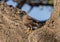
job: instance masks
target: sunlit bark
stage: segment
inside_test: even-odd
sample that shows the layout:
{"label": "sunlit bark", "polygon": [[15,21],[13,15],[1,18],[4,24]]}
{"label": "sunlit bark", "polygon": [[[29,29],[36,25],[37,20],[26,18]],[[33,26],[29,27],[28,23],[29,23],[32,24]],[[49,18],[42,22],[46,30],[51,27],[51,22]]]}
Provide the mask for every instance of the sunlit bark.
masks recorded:
{"label": "sunlit bark", "polygon": [[52,12],[51,19],[53,19],[53,20],[57,18],[59,16],[60,12],[60,0],[54,0],[54,7]]}

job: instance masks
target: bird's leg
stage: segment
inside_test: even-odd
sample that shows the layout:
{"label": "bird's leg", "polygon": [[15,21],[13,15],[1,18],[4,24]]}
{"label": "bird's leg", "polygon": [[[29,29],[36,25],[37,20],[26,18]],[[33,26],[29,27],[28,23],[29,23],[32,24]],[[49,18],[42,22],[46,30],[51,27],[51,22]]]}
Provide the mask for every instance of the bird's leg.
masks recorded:
{"label": "bird's leg", "polygon": [[32,25],[30,25],[30,29],[32,32]]}
{"label": "bird's leg", "polygon": [[29,25],[25,33],[31,33],[32,31],[32,27],[33,26]]}
{"label": "bird's leg", "polygon": [[25,32],[25,33],[29,33],[30,32],[30,28],[28,26],[27,29]]}
{"label": "bird's leg", "polygon": [[32,32],[32,25],[29,25],[29,29],[28,27],[29,32]]}

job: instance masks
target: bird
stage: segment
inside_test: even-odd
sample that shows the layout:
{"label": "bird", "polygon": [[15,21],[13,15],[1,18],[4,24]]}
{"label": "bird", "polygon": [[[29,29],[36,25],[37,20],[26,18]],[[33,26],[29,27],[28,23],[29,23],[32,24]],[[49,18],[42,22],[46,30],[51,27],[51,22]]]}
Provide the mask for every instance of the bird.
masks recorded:
{"label": "bird", "polygon": [[31,26],[33,23],[32,18],[30,16],[26,15],[25,14],[22,18],[24,24],[27,26],[31,27]]}
{"label": "bird", "polygon": [[38,21],[33,18],[30,16],[25,14],[22,18],[22,20],[25,26],[26,25],[27,27],[31,27],[29,28],[33,30],[40,28],[44,25],[46,21]]}
{"label": "bird", "polygon": [[25,32],[27,33],[32,31],[32,28],[33,22],[31,17],[27,15],[23,15],[22,20],[25,26],[27,26],[27,30]]}

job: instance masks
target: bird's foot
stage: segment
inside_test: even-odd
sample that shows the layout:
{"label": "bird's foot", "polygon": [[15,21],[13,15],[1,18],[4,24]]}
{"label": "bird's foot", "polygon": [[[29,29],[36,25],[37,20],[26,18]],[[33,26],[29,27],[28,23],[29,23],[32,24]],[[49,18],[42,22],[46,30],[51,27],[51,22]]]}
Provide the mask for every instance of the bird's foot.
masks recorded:
{"label": "bird's foot", "polygon": [[32,32],[32,28],[29,28],[29,26],[25,32],[26,33],[31,33]]}

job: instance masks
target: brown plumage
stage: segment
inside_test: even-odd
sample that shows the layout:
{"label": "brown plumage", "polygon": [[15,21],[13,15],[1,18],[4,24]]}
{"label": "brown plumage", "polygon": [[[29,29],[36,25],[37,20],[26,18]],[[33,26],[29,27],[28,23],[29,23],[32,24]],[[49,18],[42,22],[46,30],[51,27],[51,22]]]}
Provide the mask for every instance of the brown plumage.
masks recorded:
{"label": "brown plumage", "polygon": [[32,26],[34,23],[31,17],[27,15],[23,15],[22,19],[25,26],[26,25],[28,27],[26,31],[27,32],[25,33],[30,32],[32,31],[32,27],[34,26]]}
{"label": "brown plumage", "polygon": [[36,28],[40,28],[46,23],[44,22],[38,22],[31,17],[26,14],[24,16],[23,14],[22,20],[24,24],[25,25],[33,30],[38,29]]}
{"label": "brown plumage", "polygon": [[[26,14],[27,15],[23,15],[22,20],[25,26],[26,25],[28,27],[29,27],[34,30],[38,28],[43,26],[43,24],[35,21],[36,20],[31,19],[33,18],[31,17]],[[36,27],[36,28],[35,29],[35,27]]]}
{"label": "brown plumage", "polygon": [[27,26],[32,27],[32,26],[34,23],[31,17],[27,15],[25,15],[21,18],[23,19],[23,23]]}

